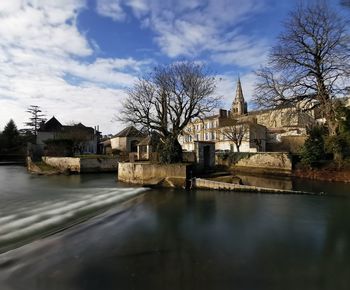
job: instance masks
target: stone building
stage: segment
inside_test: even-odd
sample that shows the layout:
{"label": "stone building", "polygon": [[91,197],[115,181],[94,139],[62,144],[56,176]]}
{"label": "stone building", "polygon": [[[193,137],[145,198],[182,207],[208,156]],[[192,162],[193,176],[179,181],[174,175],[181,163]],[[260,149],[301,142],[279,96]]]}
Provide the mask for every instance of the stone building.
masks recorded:
{"label": "stone building", "polygon": [[99,153],[99,143],[101,136],[100,132],[98,131],[98,127],[93,128],[91,127],[87,127],[80,123],[72,125],[63,125],[53,116],[51,119],[41,125],[37,133],[37,145],[43,147],[45,146],[45,141],[50,140],[60,140],[68,139],[74,141],[74,150],[78,152],[75,153],[88,154],[94,154]]}
{"label": "stone building", "polygon": [[[306,134],[306,127],[314,123],[317,118],[316,110],[304,111],[299,108],[288,106],[270,110],[264,110],[248,112],[247,104],[244,98],[242,87],[240,79],[238,79],[235,97],[232,103],[231,110],[229,111],[222,109],[219,110],[219,114],[208,116],[202,119],[196,119],[189,123],[180,136],[179,141],[185,151],[195,151],[194,141],[208,141],[215,142],[215,150],[236,151],[235,144],[221,133],[234,119],[238,126],[244,126],[246,134],[243,139],[240,149],[241,152],[273,151],[283,150],[284,151],[296,151],[299,149],[293,146],[293,137],[297,142],[302,144]],[[284,144],[288,138],[288,144]]]}
{"label": "stone building", "polygon": [[110,141],[111,149],[114,150],[119,150],[117,151],[128,153],[133,152],[137,152],[137,146],[140,141],[145,137],[144,134],[137,129],[133,126],[130,126],[125,128],[111,138]]}

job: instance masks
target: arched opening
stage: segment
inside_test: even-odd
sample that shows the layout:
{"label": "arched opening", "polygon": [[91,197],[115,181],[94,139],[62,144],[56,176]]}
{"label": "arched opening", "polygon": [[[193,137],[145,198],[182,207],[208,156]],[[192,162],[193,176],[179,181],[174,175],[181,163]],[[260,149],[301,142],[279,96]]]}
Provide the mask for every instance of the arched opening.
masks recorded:
{"label": "arched opening", "polygon": [[138,141],[137,140],[133,140],[132,142],[131,140],[130,147],[130,152],[137,152],[137,147]]}

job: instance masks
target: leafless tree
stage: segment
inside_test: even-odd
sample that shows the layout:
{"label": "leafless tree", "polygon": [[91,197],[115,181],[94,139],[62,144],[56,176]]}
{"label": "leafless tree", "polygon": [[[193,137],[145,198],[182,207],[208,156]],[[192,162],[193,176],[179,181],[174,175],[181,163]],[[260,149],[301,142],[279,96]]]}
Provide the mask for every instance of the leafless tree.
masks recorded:
{"label": "leafless tree", "polygon": [[157,66],[149,76],[139,79],[134,86],[128,93],[128,97],[123,104],[120,114],[119,120],[127,123],[131,123],[139,127],[147,128],[150,131],[155,131],[161,134],[163,139],[172,140],[173,143],[178,143],[177,137],[189,122],[194,118],[201,117],[210,112],[219,105],[219,98],[213,95],[215,88],[215,79],[209,73],[203,65],[191,62],[179,62],[166,66]]}
{"label": "leafless tree", "polygon": [[237,149],[237,152],[240,152],[240,147],[243,141],[247,139],[248,129],[248,128],[247,124],[243,123],[239,123],[236,119],[232,119],[231,124],[221,128],[221,133],[224,137],[225,138],[234,143]]}
{"label": "leafless tree", "polygon": [[350,54],[349,45],[349,36],[345,20],[322,1],[305,6],[301,5],[291,12],[285,24],[285,31],[279,36],[277,45],[273,47],[269,57],[269,64],[256,72],[259,80],[256,86],[255,95],[255,102],[262,107],[282,107],[288,105],[293,105],[303,110],[318,108],[326,120],[330,135],[335,135],[337,130],[337,124],[333,99],[338,95],[345,92],[349,75]]}

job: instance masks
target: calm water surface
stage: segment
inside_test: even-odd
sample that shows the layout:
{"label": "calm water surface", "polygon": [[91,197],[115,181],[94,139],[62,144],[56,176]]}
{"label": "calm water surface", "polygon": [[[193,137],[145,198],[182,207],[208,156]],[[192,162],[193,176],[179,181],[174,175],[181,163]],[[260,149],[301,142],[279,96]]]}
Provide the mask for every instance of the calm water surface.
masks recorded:
{"label": "calm water surface", "polygon": [[[103,214],[68,230],[0,255],[0,289],[206,289],[350,289],[350,186],[342,184],[284,180],[286,185],[298,189],[322,191],[330,194],[326,196],[240,194],[209,191],[152,190],[139,194],[125,207],[116,206]],[[94,192],[115,190],[119,195],[122,185],[115,183],[113,175],[95,175],[40,177],[27,175],[22,167],[0,167],[0,213],[12,211],[27,204],[38,206],[44,201],[83,200]],[[251,178],[250,182],[269,182],[265,180],[258,181]]]}

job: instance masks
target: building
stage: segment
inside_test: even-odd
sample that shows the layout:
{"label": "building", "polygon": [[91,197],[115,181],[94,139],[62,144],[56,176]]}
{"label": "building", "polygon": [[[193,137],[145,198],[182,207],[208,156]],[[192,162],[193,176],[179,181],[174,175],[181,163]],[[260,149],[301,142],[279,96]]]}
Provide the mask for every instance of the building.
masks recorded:
{"label": "building", "polygon": [[133,126],[130,126],[125,128],[110,139],[110,145],[112,149],[112,151],[118,151],[126,153],[137,152],[137,147],[138,143],[146,136],[144,134]]}
{"label": "building", "polygon": [[53,116],[51,119],[44,123],[42,123],[37,133],[37,145],[45,147],[45,141],[52,140],[71,140],[74,146],[73,153],[84,154],[95,154],[99,153],[99,143],[101,135],[97,127],[94,128],[85,126],[81,123],[76,124],[72,125],[63,125]]}
{"label": "building", "polygon": [[154,161],[158,159],[157,151],[157,147],[160,142],[161,136],[154,132],[149,135],[145,137],[138,143],[137,148],[137,160],[141,160],[144,161],[148,160],[152,160]]}
{"label": "building", "polygon": [[274,151],[280,150],[287,151],[296,151],[299,149],[292,145],[294,139],[301,144],[305,139],[307,126],[313,124],[317,118],[316,110],[304,111],[292,106],[284,106],[280,108],[269,110],[261,110],[248,112],[247,104],[244,98],[242,87],[240,79],[238,79],[235,96],[230,111],[220,109],[219,114],[206,117],[202,119],[196,119],[187,125],[179,138],[179,141],[184,151],[195,151],[194,141],[210,141],[215,142],[215,151],[237,151],[235,143],[227,135],[222,133],[232,126],[233,120],[237,130],[245,131],[240,148],[240,152]]}

